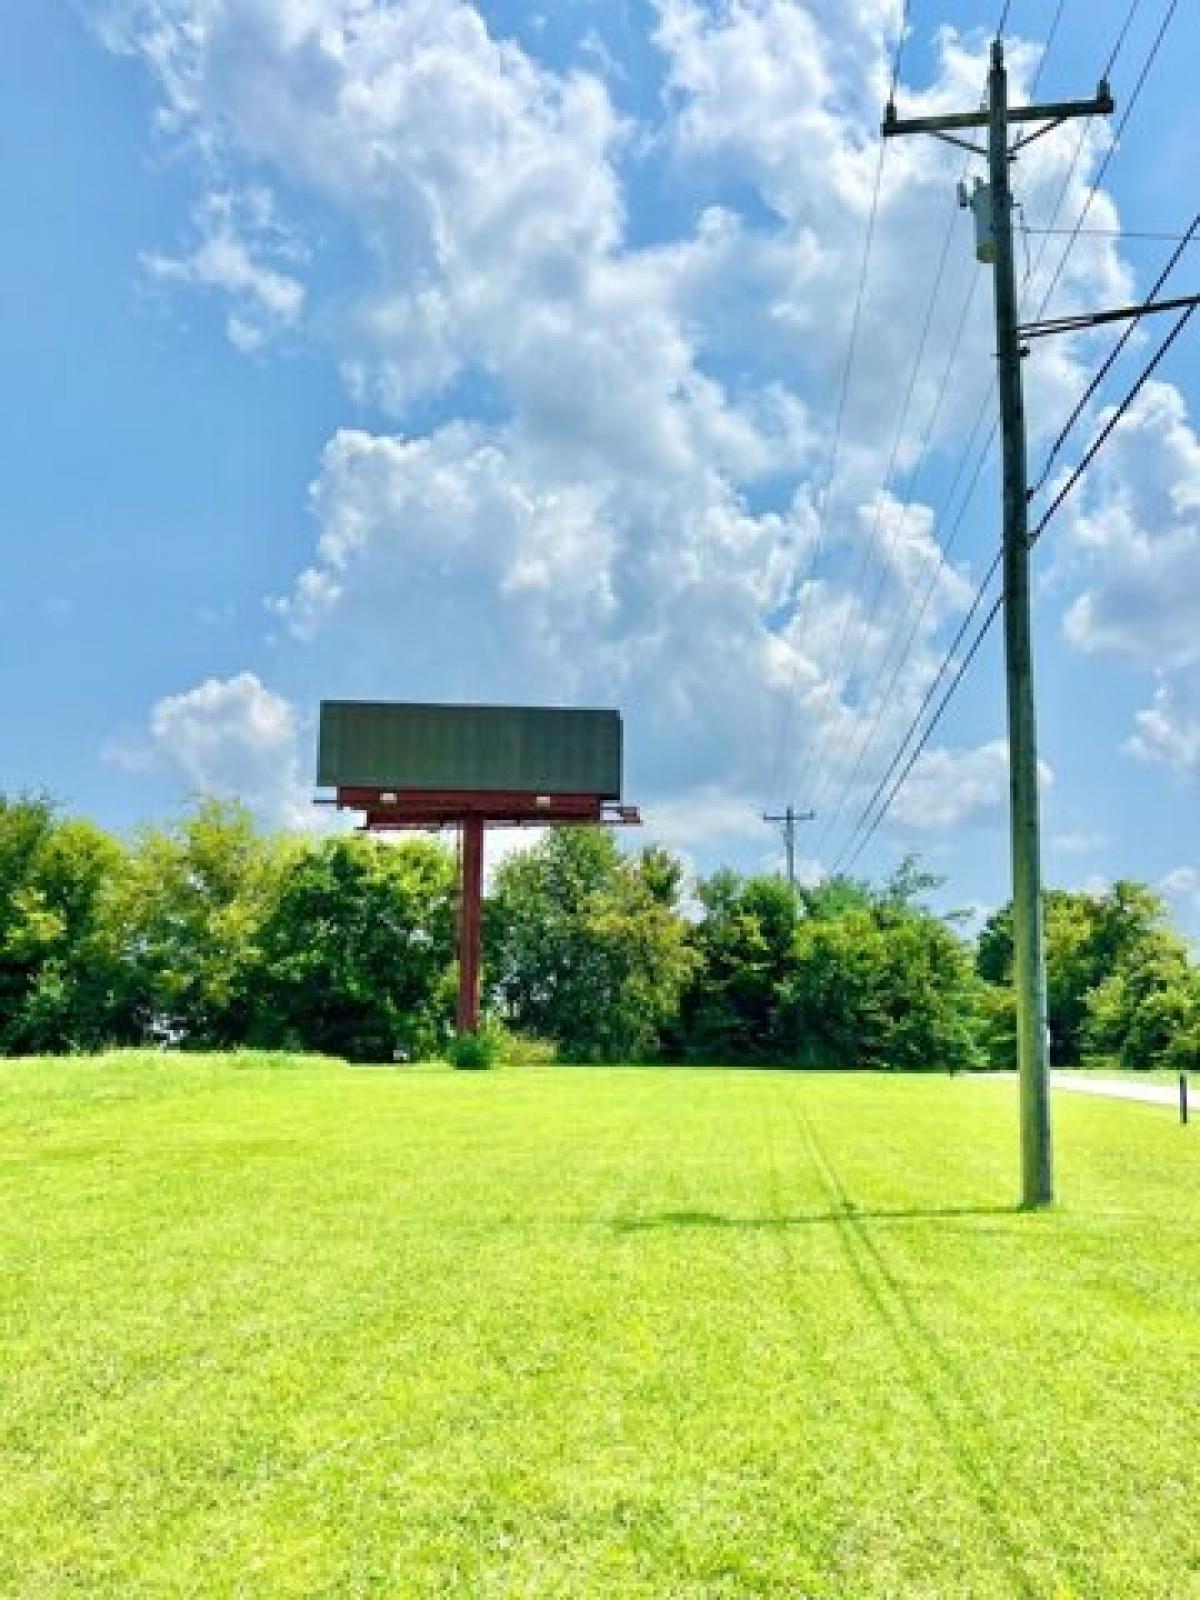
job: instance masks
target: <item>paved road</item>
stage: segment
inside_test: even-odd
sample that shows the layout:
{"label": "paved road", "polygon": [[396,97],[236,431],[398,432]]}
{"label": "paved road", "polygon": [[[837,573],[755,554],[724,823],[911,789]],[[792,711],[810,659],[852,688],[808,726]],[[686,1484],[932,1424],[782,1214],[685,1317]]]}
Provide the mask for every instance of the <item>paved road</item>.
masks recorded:
{"label": "paved road", "polygon": [[[1171,1107],[1178,1110],[1179,1098],[1177,1084],[1143,1084],[1121,1079],[1095,1077],[1090,1074],[1051,1072],[1051,1087],[1066,1091]],[[1192,1079],[1189,1083],[1189,1104],[1196,1114],[1196,1120],[1200,1123],[1200,1084]],[[1016,1080],[1018,1075],[1014,1072],[976,1074],[983,1078]]]}
{"label": "paved road", "polygon": [[[1168,1106],[1178,1109],[1179,1094],[1177,1085],[1141,1084],[1125,1080],[1085,1077],[1075,1074],[1051,1073],[1051,1084],[1054,1088],[1073,1092]],[[1193,1086],[1189,1085],[1193,1100],[1200,1100],[1196,1095]]]}

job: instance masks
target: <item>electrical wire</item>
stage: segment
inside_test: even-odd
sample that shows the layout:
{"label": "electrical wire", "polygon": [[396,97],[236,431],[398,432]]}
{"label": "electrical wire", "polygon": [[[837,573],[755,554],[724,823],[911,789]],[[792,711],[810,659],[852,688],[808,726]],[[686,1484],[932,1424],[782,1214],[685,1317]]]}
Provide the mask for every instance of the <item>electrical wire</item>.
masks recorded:
{"label": "electrical wire", "polygon": [[1031,235],[1063,235],[1074,234],[1078,237],[1099,237],[1117,239],[1130,239],[1160,241],[1172,241],[1189,240],[1191,236],[1169,231],[1136,230],[1119,228],[1109,229],[1100,228],[1090,229],[1046,228],[1027,225],[1024,230]]}
{"label": "electrical wire", "polygon": [[1191,318],[1200,307],[1193,303],[1183,311],[1172,328],[1121,403],[1112,413],[1077,466],[1060,489],[1030,536],[1031,545],[1039,538],[1045,527],[1072,491],[1098,452],[1129,408]]}
{"label": "electrical wire", "polygon": [[868,845],[912,771],[984,641],[1000,610],[1003,595],[996,597],[966,654],[957,669],[927,726],[859,843],[852,853],[835,867],[835,875],[850,871]]}
{"label": "electrical wire", "polygon": [[[819,560],[824,540],[830,494],[836,473],[850,379],[857,350],[865,288],[876,225],[886,144],[881,134],[863,250],[845,360],[840,382],[828,463],[815,503],[816,529],[809,557],[793,580],[792,590],[799,612],[797,634],[802,638],[807,628],[811,577]],[[797,666],[784,708],[784,719],[778,735],[769,788],[772,794],[780,777],[784,751],[790,738],[799,683],[799,670]]]}
{"label": "electrical wire", "polygon": [[[1002,560],[1002,551],[997,551],[976,590],[971,603],[945,653],[887,768],[857,818],[848,840],[834,868],[835,874],[841,870],[860,833],[866,827],[881,797],[905,755],[926,713],[955,658],[955,654],[971,626]],[[886,804],[869,827],[867,837],[874,831],[887,808]],[[857,858],[865,844],[865,838],[863,844],[848,857],[851,861]]]}
{"label": "electrical wire", "polygon": [[[953,652],[961,641],[961,630],[938,671],[914,720],[871,799],[856,823],[851,835],[851,843],[876,802],[881,790],[902,758],[921,716],[927,708],[931,698],[948,667]],[[1164,13],[1154,40],[1141,68],[1136,84],[1118,130],[1117,139],[1127,125],[1177,7],[1178,0],[1171,0]],[[900,672],[908,659],[916,633],[927,609],[931,591],[927,589],[918,615],[911,626],[899,663],[893,673],[886,692],[877,699],[875,712],[866,743],[867,750],[874,740],[884,707],[889,702]],[[1045,292],[1041,306],[1042,312],[1060,276],[1070,252],[1082,229],[1082,225],[1109,163],[1115,146],[1115,139],[1091,186],[1087,200],[1076,222],[1053,277]],[[1141,4],[1141,0],[1131,0],[1116,39],[1109,53],[1102,75],[1107,78],[1120,55],[1130,28]],[[1087,131],[1085,126],[1059,195],[1052,222],[1056,222],[1086,143]],[[838,817],[862,767],[862,745],[854,764],[852,776],[843,791],[837,813]],[[1090,395],[1113,364],[1110,360],[1073,415],[1064,431],[1064,438],[1084,408]],[[1040,264],[1045,252],[1046,245],[1044,241],[1035,266],[1026,270],[1025,283]],[[1061,17],[1061,5],[1052,21],[1052,29],[1056,29]],[[968,615],[968,619],[973,615],[981,598],[981,592],[976,598]],[[1046,58],[1045,50],[1037,72],[1039,77]],[[982,465],[981,459],[971,486],[977,481]],[[1061,446],[1061,439],[1052,454],[1056,455]],[[1044,476],[1038,480],[1038,488],[1044,481]],[[832,831],[827,827],[825,838]],[[936,567],[932,575],[936,578]]]}
{"label": "electrical wire", "polygon": [[[1053,443],[1037,479],[1028,492],[1030,500],[1041,490],[1050,475],[1055,461],[1075,424],[1140,324],[1145,314],[1143,310],[1129,320],[1116,344],[1089,382]],[[1200,226],[1200,212],[1196,212],[1190,225],[1145,297],[1147,302],[1152,302],[1173,271],[1184,251]]]}
{"label": "electrical wire", "polygon": [[1110,76],[1121,53],[1130,28],[1142,4],[1142,0],[1130,0],[1123,22],[1102,72],[1102,77],[1106,78]]}
{"label": "electrical wire", "polygon": [[[1047,235],[1052,233],[1064,206],[1074,177],[1087,144],[1090,128],[1088,122],[1083,122],[1073,154],[1056,199],[1051,218],[1051,227],[1045,231]],[[1142,4],[1142,0],[1130,0],[1120,28],[1099,76],[1105,80],[1109,78],[1121,54],[1131,26]],[[1070,231],[1072,238],[1066,247],[1055,278],[1060,274],[1081,227],[1082,219],[1093,198],[1094,194],[1088,196],[1084,212]],[[1031,271],[1022,281],[1022,290],[1027,288],[1030,278],[1039,272],[1051,239],[1047,236],[1043,241]],[[1038,316],[1045,308],[1052,284],[1041,301]],[[1098,188],[1099,177],[1092,189]]]}
{"label": "electrical wire", "polygon": [[[1043,294],[1038,314],[1040,319],[1063,273],[1068,259],[1127,126],[1137,105],[1150,72],[1159,53],[1167,31],[1177,11],[1179,0],[1169,0],[1159,26],[1108,148],[1104,154],[1059,262]],[[1126,24],[1112,53],[1103,75],[1107,78],[1140,0],[1134,0]],[[1087,128],[1085,124],[1080,150],[1086,140]]]}
{"label": "electrical wire", "polygon": [[[996,596],[923,733],[887,793],[883,792],[900,759],[898,755],[860,816],[854,835],[835,866],[835,872],[848,870],[857,861],[878,828],[919,758],[999,613],[1004,594]],[[1027,541],[1032,548],[1086,473],[1095,459],[1198,308],[1194,305],[1185,309],[1098,433],[1031,533]],[[946,653],[935,684],[940,681],[1002,560],[1002,551],[997,553],[979,586],[967,618]],[[907,749],[933,694],[927,693],[902,742],[901,751]],[[855,846],[854,839],[865,823],[865,830]]]}
{"label": "electrical wire", "polygon": [[[945,232],[892,441],[869,535],[864,539],[856,573],[847,593],[840,633],[834,659],[840,662],[846,657],[856,594],[865,590],[873,553],[880,545],[886,496],[894,481],[899,464],[907,423],[920,373],[954,235],[959,208],[955,200]],[[844,676],[847,685],[855,678],[877,610],[886,565],[879,558],[876,580]],[[823,765],[819,771],[819,787],[810,798],[813,808],[819,810],[825,792],[824,773],[827,769]],[[953,362],[943,373],[942,388],[944,392]],[[953,349],[956,355],[964,317]],[[943,395],[939,393],[936,409],[940,411]]]}
{"label": "electrical wire", "polygon": [[[815,502],[816,530],[809,557],[791,585],[798,611],[794,632],[802,639],[807,630],[811,578],[819,561],[824,541],[831,492],[836,475],[850,382],[858,345],[867,280],[877,221],[885,154],[888,142],[880,131],[871,200],[845,358],[841,376],[827,468]],[[772,764],[769,791],[773,793],[782,775],[784,752],[790,740],[799,686],[799,669],[797,664],[786,700]],[[899,29],[890,69],[888,99],[894,99],[909,25],[911,0],[903,0]]]}
{"label": "electrical wire", "polygon": [[[835,660],[841,661],[845,656],[856,593],[865,589],[872,555],[881,544],[880,536],[886,504],[884,497],[894,479],[909,413],[953,237],[955,219],[961,206],[956,202],[952,208],[933,281],[869,537],[864,542],[856,574],[848,590]],[[951,341],[951,350],[937,389],[934,403],[916,457],[922,460],[930,447],[933,431],[940,415],[979,279],[974,275]],[[857,642],[842,680],[849,686],[857,673],[877,615],[886,576],[886,560],[878,554],[873,586],[857,634]],[[835,764],[823,755],[829,742],[828,735],[819,740],[817,778],[810,800],[815,809],[821,810]],[[942,510],[948,509],[989,402],[986,391]],[[844,784],[831,818],[825,821],[818,850],[819,854],[841,815],[850,787]],[[912,511],[907,504],[888,531],[887,543],[890,549],[896,548]],[[890,632],[877,670],[880,678],[887,669],[898,629]],[[923,613],[945,555],[941,551],[931,565]],[[860,741],[854,759],[856,776],[875,730],[873,725],[867,744]],[[1051,30],[1056,30],[1066,0],[1061,0]],[[806,758],[813,739],[809,733],[801,750]],[[1009,10],[1006,4],[996,31],[1001,32]],[[960,173],[960,187],[969,169],[969,160]],[[972,479],[971,491],[979,478],[980,462]],[[1039,69],[1049,51],[1049,39]]]}
{"label": "electrical wire", "polygon": [[[923,592],[917,607],[913,610],[907,633],[894,635],[903,641],[885,688],[874,696],[874,710],[865,737],[860,739],[850,771],[842,786],[837,804],[820,837],[817,852],[819,856],[834,833],[864,766],[868,754],[873,750],[885,710],[891,703],[902,673],[911,656],[915,641],[933,599],[939,574],[945,570],[954,551],[967,509],[973,498],[999,427],[998,417],[993,423],[976,456],[973,469],[949,533],[930,561]],[[983,405],[977,415],[942,510],[947,510],[952,502],[976,436],[986,416],[991,394],[990,381]],[[890,646],[879,673],[881,679],[891,659],[892,651]],[[937,690],[936,676],[929,690],[929,697]]]}
{"label": "electrical wire", "polygon": [[1031,80],[1030,91],[1031,96],[1036,93],[1047,60],[1054,44],[1064,11],[1066,0],[1058,0],[1057,6],[1051,21],[1037,66]]}

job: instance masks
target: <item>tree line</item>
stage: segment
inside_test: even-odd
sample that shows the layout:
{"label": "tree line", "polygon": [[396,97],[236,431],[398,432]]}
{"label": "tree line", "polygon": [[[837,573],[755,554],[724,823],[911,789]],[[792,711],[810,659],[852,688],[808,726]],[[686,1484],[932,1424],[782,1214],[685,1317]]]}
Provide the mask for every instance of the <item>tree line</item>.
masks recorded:
{"label": "tree line", "polygon": [[[421,837],[393,843],[353,834],[314,839],[264,834],[240,807],[204,801],[175,823],[120,839],[37,798],[0,798],[0,1052],[44,1054],[153,1043],[195,1049],[250,1047],[314,1050],[364,1060],[419,1058],[446,1048],[454,1015],[456,871],[453,849]],[[652,1060],[898,1070],[961,1070],[1015,1065],[1011,917],[1003,908],[971,939],[961,915],[938,914],[927,901],[939,882],[908,861],[881,887],[841,876],[793,894],[779,879],[718,871],[686,892],[680,861],[658,846],[627,855],[604,829],[555,830],[497,867],[484,910],[485,995],[488,1015],[525,1036],[550,1042],[563,1060]],[[1052,890],[1045,898],[1052,1061],[1062,1067],[1098,1062],[1132,1068],[1200,1066],[1200,973],[1152,888],[1122,881],[1100,894]]]}

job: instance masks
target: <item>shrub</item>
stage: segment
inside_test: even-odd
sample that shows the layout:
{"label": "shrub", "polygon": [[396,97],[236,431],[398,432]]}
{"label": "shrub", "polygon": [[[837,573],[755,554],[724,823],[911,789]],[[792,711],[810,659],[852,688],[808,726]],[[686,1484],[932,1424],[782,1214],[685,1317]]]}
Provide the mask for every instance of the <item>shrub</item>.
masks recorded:
{"label": "shrub", "polygon": [[457,1070],[487,1070],[496,1065],[502,1057],[505,1038],[503,1030],[485,1022],[477,1032],[456,1035],[451,1041],[446,1052],[447,1061]]}

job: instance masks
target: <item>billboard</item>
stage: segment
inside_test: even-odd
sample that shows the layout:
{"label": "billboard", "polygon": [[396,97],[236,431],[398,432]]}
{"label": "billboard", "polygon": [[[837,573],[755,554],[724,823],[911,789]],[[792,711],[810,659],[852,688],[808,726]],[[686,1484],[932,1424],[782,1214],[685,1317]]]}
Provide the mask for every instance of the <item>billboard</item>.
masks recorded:
{"label": "billboard", "polygon": [[341,701],[325,701],[321,703],[317,783],[320,787],[376,789],[390,791],[523,793],[541,795],[590,795],[606,800],[620,800],[622,783],[622,724],[616,710]]}

